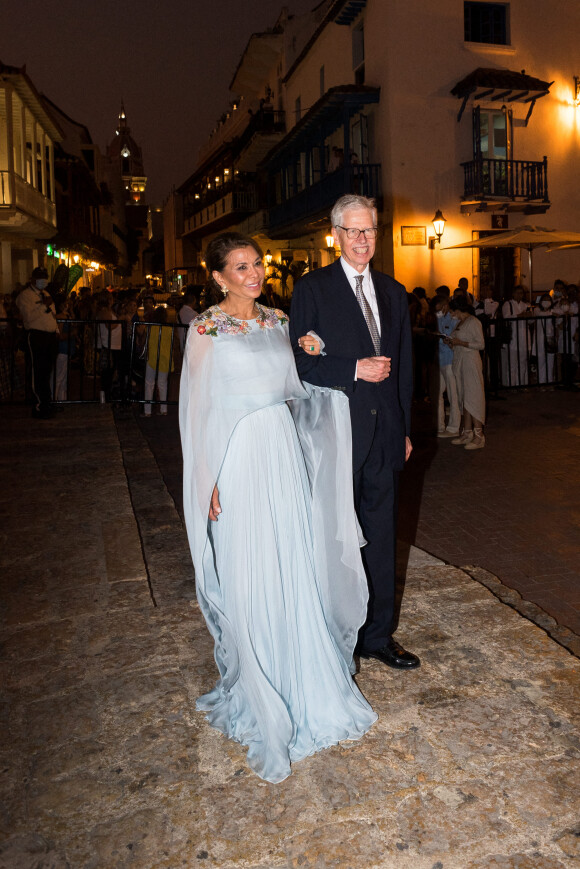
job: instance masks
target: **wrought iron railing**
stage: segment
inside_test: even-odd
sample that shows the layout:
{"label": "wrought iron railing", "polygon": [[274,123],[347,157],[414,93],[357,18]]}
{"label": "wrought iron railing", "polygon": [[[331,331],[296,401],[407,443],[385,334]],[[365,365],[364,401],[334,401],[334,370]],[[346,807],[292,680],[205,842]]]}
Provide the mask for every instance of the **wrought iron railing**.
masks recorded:
{"label": "wrought iron railing", "polygon": [[541,161],[507,160],[482,158],[461,164],[464,170],[464,199],[478,199],[501,198],[515,200],[548,202],[547,157]]}
{"label": "wrought iron railing", "polygon": [[343,194],[352,193],[377,199],[380,195],[380,164],[360,164],[339,169],[326,175],[318,181],[305,187],[282,202],[270,206],[269,210],[270,228],[275,229],[295,221],[330,209],[336,200]]}

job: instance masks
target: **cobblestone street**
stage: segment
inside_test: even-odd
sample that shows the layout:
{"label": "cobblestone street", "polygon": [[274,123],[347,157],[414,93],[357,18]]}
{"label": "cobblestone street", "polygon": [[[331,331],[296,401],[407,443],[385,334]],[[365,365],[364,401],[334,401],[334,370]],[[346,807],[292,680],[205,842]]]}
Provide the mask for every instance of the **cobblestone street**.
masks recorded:
{"label": "cobblestone street", "polygon": [[[414,406],[413,434],[414,452],[401,480],[399,538],[425,550],[454,566],[476,565],[498,576],[501,582],[544,610],[562,625],[580,635],[580,395],[554,389],[504,392],[506,399],[489,403],[486,449],[473,453],[434,437],[430,405],[418,403]],[[175,409],[172,416],[138,421],[178,507],[181,511],[181,456]]]}
{"label": "cobblestone street", "polygon": [[[52,422],[30,421],[25,408],[8,408],[2,431],[2,628],[3,739],[0,757],[0,868],[5,869],[88,869],[204,867],[267,869],[278,867],[351,867],[355,869],[572,869],[580,856],[578,637],[537,610],[523,617],[489,565],[475,560],[475,548],[451,550],[452,533],[437,554],[450,563],[479,565],[469,573],[413,548],[400,552],[407,579],[399,636],[424,659],[420,670],[402,674],[363,660],[358,682],[380,719],[363,741],[334,747],[296,765],[292,776],[280,785],[265,784],[247,770],[243,748],[210,729],[193,704],[217,677],[211,642],[193,596],[192,571],[185,535],[172,495],[178,490],[179,468],[174,415],[137,424],[132,414],[94,407],[69,407]],[[522,460],[530,545],[534,545],[541,522],[540,498],[556,536],[557,567],[568,563],[571,576],[577,543],[578,495],[564,487],[577,478],[577,417],[556,407],[530,427],[522,395],[511,398],[490,419],[487,448],[476,455],[436,443],[430,470],[444,460],[442,479],[447,475],[445,527],[479,527],[475,516],[492,513],[492,496],[505,487],[505,504],[497,518],[502,528],[509,512],[517,513],[507,531],[516,539],[522,510],[508,474],[510,442]],[[403,501],[403,527],[417,530],[406,538],[424,547],[425,517],[442,509],[427,471],[423,476],[421,509]],[[417,427],[415,495],[421,468],[433,444]],[[538,453],[532,437],[534,427],[551,453]],[[561,525],[561,492],[570,525]],[[532,472],[536,466],[546,475],[538,481]],[[437,524],[428,539],[438,541]]]}
{"label": "cobblestone street", "polygon": [[478,565],[498,576],[504,584],[519,592],[523,598],[540,606],[560,623],[580,635],[580,396],[575,393],[549,389],[505,392],[506,400],[489,402],[486,449],[473,453],[432,436],[430,406],[415,406],[414,435],[415,453],[402,478],[399,536],[455,566]]}

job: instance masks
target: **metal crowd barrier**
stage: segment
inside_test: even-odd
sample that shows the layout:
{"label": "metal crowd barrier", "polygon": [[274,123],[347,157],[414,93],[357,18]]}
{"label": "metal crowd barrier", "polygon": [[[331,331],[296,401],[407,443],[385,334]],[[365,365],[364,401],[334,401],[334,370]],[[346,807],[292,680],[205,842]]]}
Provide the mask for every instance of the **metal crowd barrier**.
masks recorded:
{"label": "metal crowd barrier", "polygon": [[[58,353],[52,375],[52,389],[55,402],[64,404],[110,402],[139,405],[145,414],[152,413],[154,405],[161,413],[178,402],[180,373],[187,327],[179,323],[163,324],[145,322],[65,320],[58,319],[61,333]],[[579,373],[578,314],[549,314],[527,317],[498,319],[485,322],[484,372],[487,391],[532,386],[553,385],[572,386]],[[18,321],[0,318],[0,401],[18,403],[32,400],[26,392],[28,362],[24,341],[25,333]]]}
{"label": "metal crowd barrier", "polygon": [[484,325],[485,348],[483,364],[487,391],[534,386],[553,385],[572,386],[578,375],[579,346],[578,341],[578,326],[579,318],[577,314],[548,314],[489,320]]}
{"label": "metal crowd barrier", "polygon": [[[162,324],[149,322],[129,323],[122,321],[105,321],[58,319],[60,334],[57,355],[51,377],[53,401],[60,404],[111,402],[123,404],[136,403],[150,407],[177,404],[183,350],[187,326],[178,323]],[[18,403],[31,401],[27,385],[30,381],[24,331],[20,323],[12,319],[0,319],[0,401]]]}

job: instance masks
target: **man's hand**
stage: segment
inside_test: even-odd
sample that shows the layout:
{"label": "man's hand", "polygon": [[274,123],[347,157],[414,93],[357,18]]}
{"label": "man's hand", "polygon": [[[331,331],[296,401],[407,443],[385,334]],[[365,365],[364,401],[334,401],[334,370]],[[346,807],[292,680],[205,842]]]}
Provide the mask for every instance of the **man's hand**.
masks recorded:
{"label": "man's hand", "polygon": [[299,338],[298,343],[302,350],[309,355],[315,356],[320,354],[320,343],[317,338],[309,335],[306,335]]}
{"label": "man's hand", "polygon": [[358,360],[357,367],[357,379],[377,383],[382,381],[389,376],[391,368],[391,359],[383,356],[375,356]]}
{"label": "man's hand", "polygon": [[405,462],[407,462],[412,452],[413,448],[410,438],[406,435],[405,442]]}

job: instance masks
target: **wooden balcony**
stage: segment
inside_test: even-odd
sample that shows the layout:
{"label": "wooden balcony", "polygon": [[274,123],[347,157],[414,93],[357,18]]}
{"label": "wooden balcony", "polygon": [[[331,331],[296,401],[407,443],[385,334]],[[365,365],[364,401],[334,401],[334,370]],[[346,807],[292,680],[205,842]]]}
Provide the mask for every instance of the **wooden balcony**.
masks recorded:
{"label": "wooden balcony", "polygon": [[0,228],[4,231],[32,235],[37,238],[50,238],[54,235],[57,224],[55,203],[36,189],[15,173],[3,169],[0,173]]}
{"label": "wooden balcony", "polygon": [[534,161],[487,159],[482,158],[461,164],[464,171],[464,192],[462,198],[462,211],[495,209],[496,210],[519,211],[525,213],[544,213],[550,206],[548,195],[547,156],[541,161]]}
{"label": "wooden balcony", "polygon": [[284,201],[270,206],[269,212],[270,220],[270,232],[276,232],[290,235],[302,233],[308,226],[328,217],[330,211],[336,200],[344,194],[351,193],[379,199],[381,195],[380,174],[380,164],[359,164],[359,165],[342,168],[327,174],[318,181],[298,191]]}
{"label": "wooden balcony", "polygon": [[199,201],[199,206],[186,210],[184,220],[184,234],[197,234],[207,229],[212,232],[220,230],[238,222],[257,210],[257,195],[254,185],[247,185],[242,189],[221,190],[221,195],[217,194]]}

